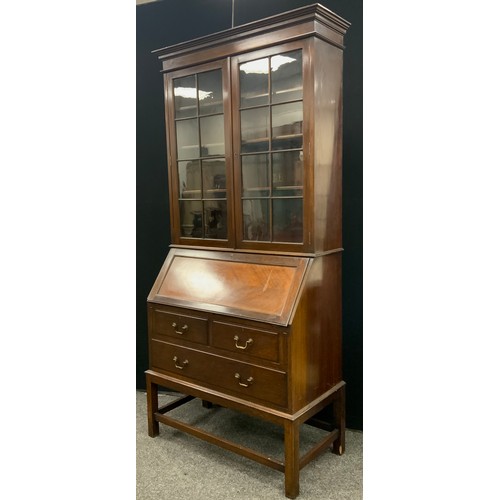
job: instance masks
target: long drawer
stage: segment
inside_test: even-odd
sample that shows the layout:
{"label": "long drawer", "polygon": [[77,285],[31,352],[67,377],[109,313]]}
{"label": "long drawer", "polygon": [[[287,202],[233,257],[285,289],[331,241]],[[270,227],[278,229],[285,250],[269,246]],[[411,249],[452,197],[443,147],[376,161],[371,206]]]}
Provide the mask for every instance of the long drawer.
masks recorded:
{"label": "long drawer", "polygon": [[151,363],[153,368],[157,368],[210,385],[214,386],[256,399],[270,402],[283,407],[287,407],[287,377],[286,373],[238,361],[153,339],[151,343]]}

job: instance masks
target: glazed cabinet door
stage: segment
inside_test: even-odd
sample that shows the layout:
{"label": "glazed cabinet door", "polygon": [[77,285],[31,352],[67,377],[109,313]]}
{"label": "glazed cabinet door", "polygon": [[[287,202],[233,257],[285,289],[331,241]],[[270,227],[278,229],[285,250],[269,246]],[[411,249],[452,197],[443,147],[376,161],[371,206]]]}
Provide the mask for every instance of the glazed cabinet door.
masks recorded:
{"label": "glazed cabinet door", "polygon": [[233,142],[234,152],[236,245],[243,248],[296,251],[307,251],[311,248],[312,234],[311,214],[312,194],[310,190],[312,172],[310,157],[310,118],[307,112],[312,106],[306,104],[312,94],[310,72],[309,43],[300,41],[240,55],[232,58]]}
{"label": "glazed cabinet door", "polygon": [[233,198],[232,186],[231,117],[229,73],[229,59],[224,60],[176,71],[165,76],[169,161],[169,180],[171,188],[172,239],[175,244],[229,247],[234,247]]}

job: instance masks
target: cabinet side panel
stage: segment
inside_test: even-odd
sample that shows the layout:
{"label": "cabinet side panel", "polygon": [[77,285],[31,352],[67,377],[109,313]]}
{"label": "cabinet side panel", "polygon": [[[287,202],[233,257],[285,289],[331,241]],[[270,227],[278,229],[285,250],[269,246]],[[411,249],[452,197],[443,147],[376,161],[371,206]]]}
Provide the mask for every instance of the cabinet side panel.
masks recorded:
{"label": "cabinet side panel", "polygon": [[292,411],[297,411],[327,391],[342,379],[342,344],[341,269],[341,253],[336,253],[314,259],[312,266],[307,276],[307,280],[292,325],[292,329],[290,337],[290,368],[291,384],[293,393],[291,397]]}
{"label": "cabinet side panel", "polygon": [[342,247],[342,83],[343,51],[319,39],[314,39],[314,162],[315,220],[315,248],[317,252],[326,251]]}

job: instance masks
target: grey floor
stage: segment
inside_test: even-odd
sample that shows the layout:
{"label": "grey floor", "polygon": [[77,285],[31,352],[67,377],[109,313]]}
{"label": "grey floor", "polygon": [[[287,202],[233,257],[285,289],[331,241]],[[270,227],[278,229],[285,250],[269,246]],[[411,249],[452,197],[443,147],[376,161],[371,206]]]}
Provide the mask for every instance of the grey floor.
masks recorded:
{"label": "grey floor", "polygon": [[[161,424],[159,437],[151,438],[147,435],[146,396],[144,392],[137,392],[137,442],[136,446],[137,500],[157,500],[240,499],[249,500],[272,499],[284,499],[284,474],[233,453]],[[302,500],[362,500],[362,432],[347,430],[346,435],[346,450],[343,456],[334,455],[327,450],[303,468],[300,473],[300,494],[298,498]],[[283,456],[283,431],[279,426],[223,408],[204,409],[199,400],[194,400],[172,411],[169,415],[235,441],[281,460]],[[325,432],[303,424],[300,438],[301,454],[315,444]],[[173,395],[160,394],[160,405],[174,399]]]}

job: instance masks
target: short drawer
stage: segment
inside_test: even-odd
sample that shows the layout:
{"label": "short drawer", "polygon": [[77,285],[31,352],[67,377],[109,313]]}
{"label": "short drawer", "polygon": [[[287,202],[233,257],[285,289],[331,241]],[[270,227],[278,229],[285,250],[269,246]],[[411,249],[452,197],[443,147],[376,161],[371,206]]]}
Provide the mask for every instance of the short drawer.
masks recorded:
{"label": "short drawer", "polygon": [[177,339],[181,339],[207,345],[208,320],[203,318],[196,317],[185,315],[181,315],[161,309],[157,307],[153,307],[152,314],[152,331],[153,337],[157,334],[164,335]]}
{"label": "short drawer", "polygon": [[257,358],[279,362],[279,335],[276,333],[245,327],[240,325],[214,321],[212,327],[212,345],[215,347],[237,353],[244,353]]}
{"label": "short drawer", "polygon": [[259,400],[270,402],[285,408],[287,404],[287,377],[286,373],[241,362],[211,354],[153,339],[151,343],[151,364],[153,368],[158,368],[200,382]]}

